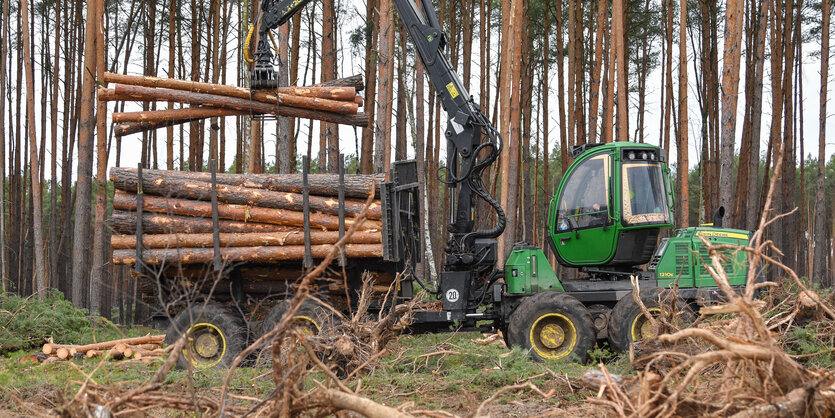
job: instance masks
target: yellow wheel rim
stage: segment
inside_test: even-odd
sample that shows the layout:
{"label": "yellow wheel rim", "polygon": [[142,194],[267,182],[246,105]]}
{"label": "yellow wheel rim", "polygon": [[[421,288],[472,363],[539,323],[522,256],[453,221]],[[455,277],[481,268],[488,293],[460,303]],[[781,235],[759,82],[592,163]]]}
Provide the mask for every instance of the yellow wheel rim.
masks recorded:
{"label": "yellow wheel rim", "polygon": [[227,349],[227,345],[225,336],[217,326],[209,323],[199,323],[192,326],[188,331],[188,341],[183,350],[183,355],[191,362],[192,366],[198,369],[207,369],[216,366],[223,358]]}
{"label": "yellow wheel rim", "polygon": [[543,315],[536,319],[530,329],[530,333],[529,337],[533,350],[541,357],[545,359],[558,359],[566,357],[571,354],[575,347],[577,342],[577,334],[576,329],[571,320],[564,315],[557,313],[549,313]]}
{"label": "yellow wheel rim", "polygon": [[319,324],[311,317],[300,315],[296,315],[294,319],[295,324],[301,328],[302,328],[302,333],[307,336],[316,335],[321,331]]}
{"label": "yellow wheel rim", "polygon": [[[655,336],[651,321],[642,313],[639,313],[634,319],[630,329],[631,331],[632,341],[638,341],[642,339],[653,337]],[[652,308],[647,310],[652,314],[657,314],[661,312],[661,308]]]}

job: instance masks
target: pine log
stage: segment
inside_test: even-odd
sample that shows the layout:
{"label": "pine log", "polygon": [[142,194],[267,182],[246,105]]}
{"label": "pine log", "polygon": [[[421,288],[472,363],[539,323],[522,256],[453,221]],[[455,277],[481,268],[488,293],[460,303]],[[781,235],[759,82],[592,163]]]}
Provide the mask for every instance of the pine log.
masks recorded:
{"label": "pine log", "polygon": [[[220,254],[223,261],[228,263],[235,262],[273,262],[289,260],[301,260],[305,253],[305,246],[300,245],[296,246],[242,247],[222,248]],[[194,264],[209,263],[214,260],[214,250],[210,248],[180,248],[178,249],[150,249],[143,251],[143,262],[149,265],[172,264]],[[344,249],[347,258],[382,258],[382,244],[347,244]],[[133,265],[136,260],[136,252],[132,250],[114,250],[113,255],[113,264]],[[334,246],[330,245],[313,245],[310,252],[314,258],[324,258]]]}
{"label": "pine log", "polygon": [[247,99],[163,88],[154,88],[120,84],[116,84],[115,89],[117,94],[129,96],[134,99],[145,101],[171,101],[202,106],[207,106],[237,110],[255,113],[274,114],[272,115],[320,120],[328,122],[364,127],[368,125],[367,115],[360,113],[349,115],[273,104]]}
{"label": "pine log", "polygon": [[50,343],[45,343],[42,349],[43,353],[50,354],[61,349],[66,349],[68,354],[71,347],[77,351],[75,352],[85,353],[90,350],[105,350],[113,348],[119,344],[142,344],[153,343],[160,344],[164,341],[165,335],[145,335],[145,336],[121,339],[102,342],[84,345],[65,345]]}
{"label": "pine log", "polygon": [[[254,188],[222,184],[218,184],[216,188],[217,200],[224,203],[294,211],[303,211],[303,197],[302,193],[268,191]],[[210,182],[176,178],[169,176],[167,171],[161,171],[156,175],[143,175],[143,192],[147,195],[151,195],[205,201],[210,201],[212,187]],[[118,190],[134,192],[138,191],[138,180],[135,173],[117,170],[111,170],[110,179]],[[336,198],[311,195],[309,199],[310,210],[333,215],[339,215],[339,203]],[[344,206],[346,217],[357,215],[363,210],[366,203],[360,200],[346,199]],[[382,213],[379,201],[374,201],[366,214],[369,219],[381,220]]]}
{"label": "pine log", "polygon": [[57,349],[56,353],[57,357],[63,360],[69,358],[70,354],[70,350],[64,347],[62,347]]}
{"label": "pine log", "polygon": [[230,116],[247,114],[247,112],[209,107],[200,107],[196,108],[188,108],[165,110],[144,111],[130,112],[117,112],[112,114],[112,119],[113,123],[141,122],[157,122],[174,121],[184,119],[189,119]]}
{"label": "pine log", "polygon": [[[242,222],[280,225],[287,227],[304,227],[304,212],[279,209],[263,208],[255,206],[228,204],[218,204],[218,218]],[[145,195],[143,201],[143,211],[196,217],[211,218],[212,214],[211,203],[207,202],[183,199],[176,199]],[[338,216],[319,213],[310,213],[310,224],[312,228],[327,230],[338,230],[339,222]],[[117,190],[113,199],[113,205],[114,209],[133,211],[137,210],[136,195]],[[358,229],[363,230],[382,230],[382,223],[377,220],[367,220]],[[354,218],[346,217],[345,222],[346,228],[354,224]],[[225,230],[220,232],[262,232],[259,230],[247,230],[235,231]],[[188,232],[182,231],[173,232],[195,233],[195,231]]]}
{"label": "pine log", "polygon": [[[269,233],[219,234],[219,242],[221,247],[274,246],[304,245],[304,231],[298,230],[296,231]],[[214,235],[210,233],[203,234],[167,234],[155,235],[143,234],[142,240],[144,248],[208,248],[213,247]],[[377,231],[358,231],[350,237],[348,242],[354,244],[380,244],[382,240],[381,233]],[[311,244],[335,244],[339,239],[339,231],[311,231]],[[113,235],[111,239],[112,249],[136,249],[136,235]]]}
{"label": "pine log", "polygon": [[[213,231],[211,218],[172,215],[153,213],[143,213],[143,233],[148,234],[189,233],[209,233]],[[295,227],[263,223],[234,221],[224,219],[219,221],[219,233],[254,233],[283,232],[295,230]],[[136,234],[136,213],[118,210],[114,210],[111,219],[111,226],[115,234]]]}
{"label": "pine log", "polygon": [[115,359],[121,359],[124,354],[120,351],[114,348],[108,349],[92,349],[85,352],[86,357],[89,358],[100,357],[108,354],[110,358]]}
{"label": "pine log", "polygon": [[[236,97],[250,99],[251,90],[239,87],[174,79],[167,79],[145,76],[140,76],[105,73],[103,78],[104,82],[149,87],[157,87]],[[357,84],[354,82],[331,86],[305,87],[278,87],[278,95],[287,95],[322,98],[342,101],[351,100],[356,95],[357,89],[350,90]],[[261,92],[252,92],[255,96]],[[360,86],[362,79],[360,75]]]}
{"label": "pine log", "polygon": [[187,119],[172,120],[157,122],[132,122],[115,125],[114,129],[114,133],[117,137],[121,137],[129,135],[148,131],[152,131],[170,126],[174,126],[204,119],[205,118],[191,118]]}
{"label": "pine log", "polygon": [[115,90],[110,88],[99,86],[97,89],[97,97],[98,101],[102,102],[117,101],[131,101],[136,100],[130,96],[117,94]]}
{"label": "pine log", "polygon": [[[248,174],[216,173],[216,183],[221,184],[253,188],[261,188],[272,191],[302,193],[302,174]],[[344,176],[344,188],[346,197],[366,198],[373,183],[376,182],[375,193],[379,194],[379,184],[384,181],[384,174],[374,175],[365,175],[357,174]],[[309,193],[313,195],[326,196],[338,196],[339,175],[334,174],[308,174]],[[143,169],[143,177],[147,176],[211,182],[211,173],[204,172]],[[137,168],[117,167],[110,168],[111,177],[125,178],[130,177],[137,178]]]}
{"label": "pine log", "polygon": [[246,88],[224,85],[173,79],[164,79],[154,77],[111,74],[105,77],[110,82],[128,85],[156,88],[166,88],[176,90],[215,95],[225,96],[267,103],[273,105],[278,104],[287,106],[345,114],[357,114],[358,107],[354,100],[357,91],[351,86],[320,87],[313,89],[318,93],[342,98],[335,100],[329,97],[322,97],[299,95],[295,95],[279,91],[278,95],[273,91],[253,91]]}
{"label": "pine log", "polygon": [[364,107],[364,98],[361,96],[355,96],[354,101],[359,107]]}
{"label": "pine log", "polygon": [[346,77],[325,82],[314,85],[317,87],[338,87],[349,86],[354,87],[357,92],[363,91],[365,87],[364,83],[364,79],[362,75],[355,75]]}

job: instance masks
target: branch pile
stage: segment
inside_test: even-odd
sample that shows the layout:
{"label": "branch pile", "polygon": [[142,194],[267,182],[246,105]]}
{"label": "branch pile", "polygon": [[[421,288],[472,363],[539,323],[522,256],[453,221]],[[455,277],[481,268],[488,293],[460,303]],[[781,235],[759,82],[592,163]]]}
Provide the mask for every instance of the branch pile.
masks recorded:
{"label": "branch pile", "polygon": [[[764,229],[778,217],[766,222],[774,186],[773,179],[760,225],[747,246],[713,245],[701,238],[711,258],[707,270],[721,290],[724,302],[701,308],[698,326],[638,342],[642,356],[631,359],[639,370],[637,378],[616,382],[601,364],[604,377],[598,397],[590,400],[609,408],[620,416],[645,416],[652,417],[716,415],[742,417],[765,416],[831,416],[835,408],[835,375],[829,370],[810,367],[801,362],[808,356],[788,354],[790,327],[804,317],[830,324],[818,330],[832,332],[831,324],[835,317],[835,309],[815,292],[809,289],[797,275],[771,254],[780,254],[771,241],[762,239]],[[793,289],[771,311],[757,296],[763,289],[779,287],[777,283],[758,280],[760,262],[765,263],[787,277],[787,285]],[[730,285],[723,267],[723,256],[730,250],[748,253],[749,271],[745,290],[738,294]],[[820,353],[831,357],[831,333],[829,347]]]}
{"label": "branch pile", "polygon": [[[301,260],[305,254],[302,176],[295,174],[231,174],[217,173],[216,178],[217,206],[220,254],[224,262],[247,261],[265,263],[287,260]],[[214,257],[212,226],[211,173],[152,170],[143,170],[143,209],[142,225],[143,262],[149,265],[160,265],[164,263],[197,264],[211,262]],[[113,200],[112,238],[114,264],[134,264],[136,256],[137,192],[140,188],[136,168],[111,168],[110,178],[116,189]],[[339,224],[338,175],[312,174],[308,176],[309,190],[309,213],[311,253],[314,258],[324,258],[339,238]],[[380,201],[373,196],[365,220],[344,248],[347,258],[382,258],[382,213]],[[345,175],[344,198],[345,229],[350,228],[357,222],[353,218],[363,210],[365,202],[359,198],[367,198],[381,178],[373,175]]]}
{"label": "branch pile", "polygon": [[270,115],[312,119],[341,124],[364,127],[368,125],[368,117],[358,109],[364,101],[356,94],[365,88],[361,76],[354,76],[311,87],[281,87],[275,90],[264,90],[254,91],[240,87],[173,79],[105,73],[101,82],[114,84],[113,88],[100,87],[97,94],[99,101],[175,102],[190,106],[177,109],[113,113],[112,118],[116,124],[115,135],[122,136],[210,118],[243,115]]}
{"label": "branch pile", "polygon": [[120,339],[84,345],[73,345],[57,344],[51,341],[44,344],[42,348],[43,358],[42,363],[46,364],[54,362],[76,358],[86,358],[107,357],[113,359],[132,359],[150,363],[152,361],[160,359],[168,354],[170,348],[162,349],[164,335],[147,335],[145,336]]}

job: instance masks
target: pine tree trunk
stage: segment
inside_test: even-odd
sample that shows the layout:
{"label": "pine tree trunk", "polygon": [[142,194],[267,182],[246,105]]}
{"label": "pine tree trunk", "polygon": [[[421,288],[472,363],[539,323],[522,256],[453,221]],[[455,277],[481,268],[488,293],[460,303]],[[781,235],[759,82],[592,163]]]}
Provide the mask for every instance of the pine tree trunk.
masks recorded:
{"label": "pine tree trunk", "polygon": [[[733,203],[732,199],[733,187],[734,149],[736,134],[737,97],[739,82],[739,71],[741,52],[742,22],[744,13],[743,8],[744,0],[728,0],[726,7],[725,20],[723,70],[721,91],[722,107],[722,124],[720,166],[720,184],[725,186],[719,188],[720,195],[719,204],[727,209],[732,209]],[[728,218],[727,225],[740,227],[736,221],[741,218],[741,214],[734,214],[729,211],[725,213]]]}
{"label": "pine tree trunk", "polygon": [[89,307],[86,293],[90,271],[89,246],[92,192],[92,173],[93,145],[95,130],[95,82],[94,77],[97,67],[95,44],[97,5],[98,1],[89,1],[87,5],[87,15],[84,46],[84,58],[83,83],[80,103],[78,161],[75,206],[73,244],[72,257],[73,261],[72,300],[75,305],[81,307]]}
{"label": "pine tree trunk", "polygon": [[378,69],[378,79],[376,103],[377,107],[376,112],[374,153],[373,166],[377,173],[388,172],[388,167],[386,163],[390,158],[390,151],[391,125],[386,120],[390,121],[392,97],[389,93],[392,86],[392,75],[389,71],[389,62],[393,60],[393,51],[391,47],[394,37],[394,24],[391,0],[379,0],[380,9],[379,20],[379,34],[377,61]]}
{"label": "pine tree trunk", "polygon": [[687,16],[687,5],[686,0],[681,0],[680,34],[679,73],[679,140],[677,146],[678,155],[677,164],[677,171],[678,189],[680,192],[680,197],[677,201],[678,207],[678,217],[676,224],[678,228],[683,228],[689,225],[688,213],[689,213],[689,178],[688,141],[687,70],[686,26]]}
{"label": "pine tree trunk", "polygon": [[22,20],[23,58],[26,70],[26,92],[27,98],[26,103],[27,119],[30,153],[30,174],[31,196],[33,203],[32,209],[34,246],[35,272],[34,270],[36,288],[34,290],[38,292],[38,300],[43,302],[46,288],[46,273],[42,222],[43,216],[42,206],[41,185],[39,173],[39,165],[35,119],[35,112],[34,103],[35,97],[33,61],[31,46],[31,36],[29,23],[28,0],[21,0],[20,4]]}
{"label": "pine tree trunk", "polygon": [[362,147],[360,155],[360,172],[364,174],[370,174],[374,172],[373,162],[374,156],[375,127],[377,76],[377,61],[379,58],[376,51],[377,45],[379,22],[377,10],[377,0],[367,0],[366,11],[366,17],[367,21],[365,41],[366,43],[365,53],[366,51],[365,65],[367,86],[365,92],[365,96],[364,107],[368,117],[368,126],[362,130]]}
{"label": "pine tree trunk", "polygon": [[[104,298],[109,300],[110,286],[104,286],[106,267],[109,263],[104,250],[108,247],[109,235],[106,230],[106,211],[107,189],[106,185],[107,167],[107,158],[106,143],[107,139],[106,118],[106,102],[97,101],[96,122],[97,130],[97,171],[95,180],[96,186],[95,209],[95,223],[93,240],[92,269],[90,289],[90,311],[106,318],[110,318],[109,303],[103,303]],[[104,15],[104,0],[93,0],[99,3],[97,7],[97,13],[94,17],[97,25],[96,36],[97,79],[101,80],[106,68],[103,13]],[[107,310],[101,309],[108,305]],[[153,10],[155,5],[150,5]]]}
{"label": "pine tree trunk", "polygon": [[814,230],[815,244],[814,250],[812,280],[823,287],[833,286],[832,280],[827,273],[827,242],[825,184],[825,151],[827,108],[829,62],[830,48],[829,44],[831,9],[831,0],[823,0],[821,4],[822,21],[821,48],[821,86],[820,93],[818,170],[816,182],[816,194]]}

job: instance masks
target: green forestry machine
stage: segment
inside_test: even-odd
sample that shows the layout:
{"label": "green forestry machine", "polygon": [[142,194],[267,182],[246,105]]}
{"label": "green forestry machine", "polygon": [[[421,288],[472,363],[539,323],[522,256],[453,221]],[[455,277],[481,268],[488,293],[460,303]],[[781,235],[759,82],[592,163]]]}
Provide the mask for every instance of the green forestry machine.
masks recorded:
{"label": "green forestry machine", "polygon": [[[669,238],[661,238],[662,231],[673,227],[674,191],[666,155],[658,146],[625,142],[581,145],[570,149],[574,161],[563,176],[556,194],[551,198],[545,226],[548,248],[560,265],[577,269],[580,279],[563,281],[554,271],[543,249],[521,243],[514,245],[506,259],[501,261],[497,243],[506,226],[506,217],[499,203],[484,189],[481,175],[498,157],[504,144],[501,136],[474,102],[443,52],[447,41],[430,0],[398,0],[393,2],[438,97],[448,115],[446,131],[447,159],[442,179],[451,194],[448,231],[438,286],[434,288],[409,274],[400,286],[397,303],[414,298],[414,283],[441,300],[440,308],[413,312],[413,332],[440,332],[459,329],[501,330],[510,345],[528,350],[534,359],[572,358],[583,361],[599,340],[607,339],[614,349],[626,350],[631,342],[649,336],[654,332],[632,296],[631,277],[637,277],[642,300],[650,312],[661,313],[659,297],[667,289],[676,288],[679,300],[690,306],[719,298],[718,288],[706,269],[710,260],[702,238],[711,243],[745,245],[749,239],[749,231],[721,228],[721,212],[712,225],[675,230]],[[385,258],[408,271],[422,254],[419,208],[422,198],[416,192],[417,173],[414,162],[398,162],[392,170],[392,181],[383,185],[384,239]],[[264,0],[261,4],[259,36],[250,86],[255,89],[275,89],[277,84],[268,32],[284,23],[310,0]],[[723,263],[732,286],[744,286],[748,266],[744,254],[727,253]],[[475,199],[483,199],[497,215],[494,228],[475,229]],[[300,319],[310,319],[305,309]]]}

